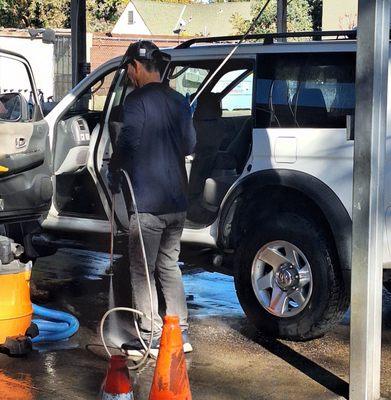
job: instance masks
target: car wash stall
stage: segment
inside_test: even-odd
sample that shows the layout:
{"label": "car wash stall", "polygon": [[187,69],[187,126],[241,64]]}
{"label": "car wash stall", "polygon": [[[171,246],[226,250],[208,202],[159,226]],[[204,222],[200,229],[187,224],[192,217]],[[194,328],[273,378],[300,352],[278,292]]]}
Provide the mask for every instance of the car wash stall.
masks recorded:
{"label": "car wash stall", "polygon": [[[344,272],[351,278],[351,309],[331,331],[310,341],[293,341],[274,338],[255,328],[246,316],[237,297],[234,273],[226,270],[223,260],[235,258],[235,250],[224,252],[194,246],[184,247],[186,253],[180,261],[190,319],[189,337],[195,350],[184,358],[181,352],[174,360],[181,360],[180,367],[163,376],[190,383],[180,400],[242,400],[320,399],[380,400],[381,396],[391,399],[391,294],[383,290],[383,276],[390,265],[383,265],[384,244],[385,218],[391,218],[391,213],[384,201],[385,191],[391,191],[385,182],[385,170],[391,163],[386,157],[386,149],[391,139],[388,96],[391,86],[389,77],[390,0],[359,0],[357,35],[354,29],[342,40],[351,41],[357,48],[355,115],[349,115],[343,133],[354,151],[352,224],[344,228],[353,234],[348,256],[351,268]],[[156,359],[151,357],[139,368],[129,360],[129,376],[123,359],[114,359],[109,366],[108,351],[120,355],[119,349],[129,332],[137,332],[126,310],[132,307],[126,230],[119,229],[117,237],[110,236],[121,223],[106,201],[99,217],[100,237],[92,236],[92,222],[71,216],[74,225],[80,228],[79,236],[69,228],[56,237],[50,229],[34,236],[36,227],[28,235],[37,249],[50,248],[44,257],[21,258],[21,248],[13,242],[0,240],[0,256],[8,255],[10,268],[0,264],[0,330],[0,341],[7,342],[8,330],[14,331],[16,325],[24,324],[21,329],[36,337],[35,326],[30,327],[32,308],[29,296],[30,284],[34,287],[34,302],[49,308],[44,310],[34,305],[38,328],[52,340],[22,341],[19,335],[12,340],[13,354],[0,354],[0,398],[8,400],[30,400],[115,398],[120,395],[138,400],[159,398],[150,391],[157,367]],[[72,36],[72,86],[80,86],[61,102],[68,107],[81,92],[91,90],[96,84],[111,93],[123,84],[119,80],[114,85],[99,79],[99,72],[92,71],[86,57],[86,0],[72,0],[70,13]],[[228,36],[222,39],[196,37],[178,46],[178,53],[210,43],[220,49],[219,58],[210,64],[215,71],[229,52],[239,52],[239,61],[233,87],[243,77],[251,76],[253,64],[246,59],[241,49],[242,36]],[[308,33],[286,35],[290,0],[275,0],[277,34],[252,36],[242,43],[261,40],[267,54],[274,52],[287,41],[308,38]],[[88,136],[96,140],[101,124],[113,122],[105,112],[112,104],[108,101]],[[211,126],[216,114],[228,111],[206,106],[199,101],[209,115],[197,125]],[[55,110],[47,119],[49,127],[66,126],[64,114]],[[184,55],[173,74],[207,68],[199,61],[183,67]],[[281,286],[295,280],[291,265],[286,265],[279,277]],[[104,71],[114,75],[122,64],[119,58],[111,61]],[[109,156],[109,146],[97,150],[104,165]],[[319,32],[310,32],[313,40],[328,41],[329,37]],[[10,307],[16,308],[15,319],[2,317]],[[291,132],[281,127],[281,139],[289,142]],[[193,242],[206,231],[203,227],[191,233]],[[221,161],[224,166],[233,164],[226,151]],[[241,173],[251,172],[252,164],[243,162]],[[179,26],[187,11],[185,3],[180,9]],[[71,112],[73,125],[78,125],[76,106]],[[71,196],[75,204],[87,196],[81,189],[78,199]],[[249,115],[241,115],[242,106],[234,112],[247,122]],[[122,307],[117,314],[106,314],[112,307]],[[43,29],[31,32],[38,37],[48,34]],[[24,58],[11,55],[13,59],[29,66]],[[204,58],[215,56],[212,45]],[[211,211],[210,205],[202,210],[201,218]],[[224,174],[222,181],[226,183],[232,176]],[[289,165],[292,157],[290,153],[284,157]],[[53,226],[61,224],[61,212]],[[126,14],[128,21],[133,21],[134,14]],[[0,162],[0,173],[8,172]],[[331,46],[336,34],[329,34]],[[110,33],[111,44],[118,39]],[[252,198],[246,198],[248,209]],[[92,77],[92,82],[81,81]],[[217,11],[216,24],[221,13]],[[265,105],[272,100],[267,96]],[[49,213],[57,206],[54,202]],[[77,168],[73,173],[80,176]]]}

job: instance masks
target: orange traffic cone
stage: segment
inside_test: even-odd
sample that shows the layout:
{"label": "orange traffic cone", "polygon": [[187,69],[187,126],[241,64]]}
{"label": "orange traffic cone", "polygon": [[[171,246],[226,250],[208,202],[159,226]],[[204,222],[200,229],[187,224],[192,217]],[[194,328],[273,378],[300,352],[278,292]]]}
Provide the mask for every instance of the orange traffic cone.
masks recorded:
{"label": "orange traffic cone", "polygon": [[128,369],[126,363],[126,357],[121,355],[113,355],[111,357],[109,367],[104,381],[103,386],[102,400],[112,400],[116,399],[127,400],[134,400],[133,393],[133,389]]}
{"label": "orange traffic cone", "polygon": [[165,316],[158,357],[151,389],[150,393],[149,400],[192,400],[184,353],[181,330],[179,326],[179,318],[176,316]]}

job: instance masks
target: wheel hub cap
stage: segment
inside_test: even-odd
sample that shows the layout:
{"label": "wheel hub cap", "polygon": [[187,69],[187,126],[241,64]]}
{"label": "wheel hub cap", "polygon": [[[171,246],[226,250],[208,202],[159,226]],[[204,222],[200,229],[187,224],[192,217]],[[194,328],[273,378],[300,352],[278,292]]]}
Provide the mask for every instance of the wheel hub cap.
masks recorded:
{"label": "wheel hub cap", "polygon": [[313,283],[311,267],[304,253],[297,247],[291,243],[281,240],[266,243],[258,252],[255,257],[252,265],[251,276],[252,286],[256,297],[263,308],[273,315],[282,318],[291,317],[296,315],[303,311],[307,305],[311,297],[313,288]]}
{"label": "wheel hub cap", "polygon": [[282,290],[287,291],[290,289],[296,289],[299,283],[299,277],[298,270],[291,264],[285,262],[279,269],[275,276],[275,280],[277,284]]}

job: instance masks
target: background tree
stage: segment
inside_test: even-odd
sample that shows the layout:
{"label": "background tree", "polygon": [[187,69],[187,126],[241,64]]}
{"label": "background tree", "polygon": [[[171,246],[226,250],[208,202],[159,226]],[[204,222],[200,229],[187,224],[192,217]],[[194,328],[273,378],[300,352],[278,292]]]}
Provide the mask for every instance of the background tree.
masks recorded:
{"label": "background tree", "polygon": [[[29,27],[40,28],[70,28],[70,8],[71,0],[0,0],[0,26],[11,28],[25,28]],[[110,31],[127,5],[128,0],[87,0],[87,25],[89,31]],[[181,2],[186,0],[177,0]]]}
{"label": "background tree", "polygon": [[87,30],[91,32],[102,31],[106,32],[110,32],[128,4],[128,0],[87,0]]}
{"label": "background tree", "polygon": [[30,0],[30,4],[28,8],[29,20],[29,27],[44,28],[66,28],[70,27],[70,0]]}
{"label": "background tree", "polygon": [[[288,2],[287,13],[287,27],[288,31],[308,31],[313,29],[310,6],[307,0],[292,0]],[[277,31],[277,1],[273,0],[265,10],[260,19],[257,25],[252,33],[271,33]],[[231,19],[233,25],[236,33],[241,34],[245,33],[248,29],[252,21],[258,14],[267,0],[260,0],[252,6],[251,20],[246,19],[238,14],[234,14]]]}
{"label": "background tree", "polygon": [[29,25],[29,13],[28,8],[30,4],[30,0],[0,0],[0,26],[7,27],[21,28],[25,27]]}

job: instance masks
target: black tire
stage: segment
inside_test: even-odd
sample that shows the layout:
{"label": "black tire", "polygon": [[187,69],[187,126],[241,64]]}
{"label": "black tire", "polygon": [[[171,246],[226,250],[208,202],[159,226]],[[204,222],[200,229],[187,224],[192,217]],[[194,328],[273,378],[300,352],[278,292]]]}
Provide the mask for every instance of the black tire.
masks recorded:
{"label": "black tire", "polygon": [[[252,231],[242,239],[235,256],[235,286],[239,300],[248,318],[262,332],[273,337],[297,341],[310,340],[322,336],[341,320],[348,307],[348,297],[344,284],[334,247],[319,223],[312,218],[289,212],[269,216],[266,220],[261,221],[258,229]],[[264,244],[277,240],[285,241],[294,245],[302,251],[311,266],[313,285],[312,294],[307,304],[299,314],[288,317],[279,317],[272,314],[264,308],[255,296],[251,280],[251,271],[254,257]]]}

